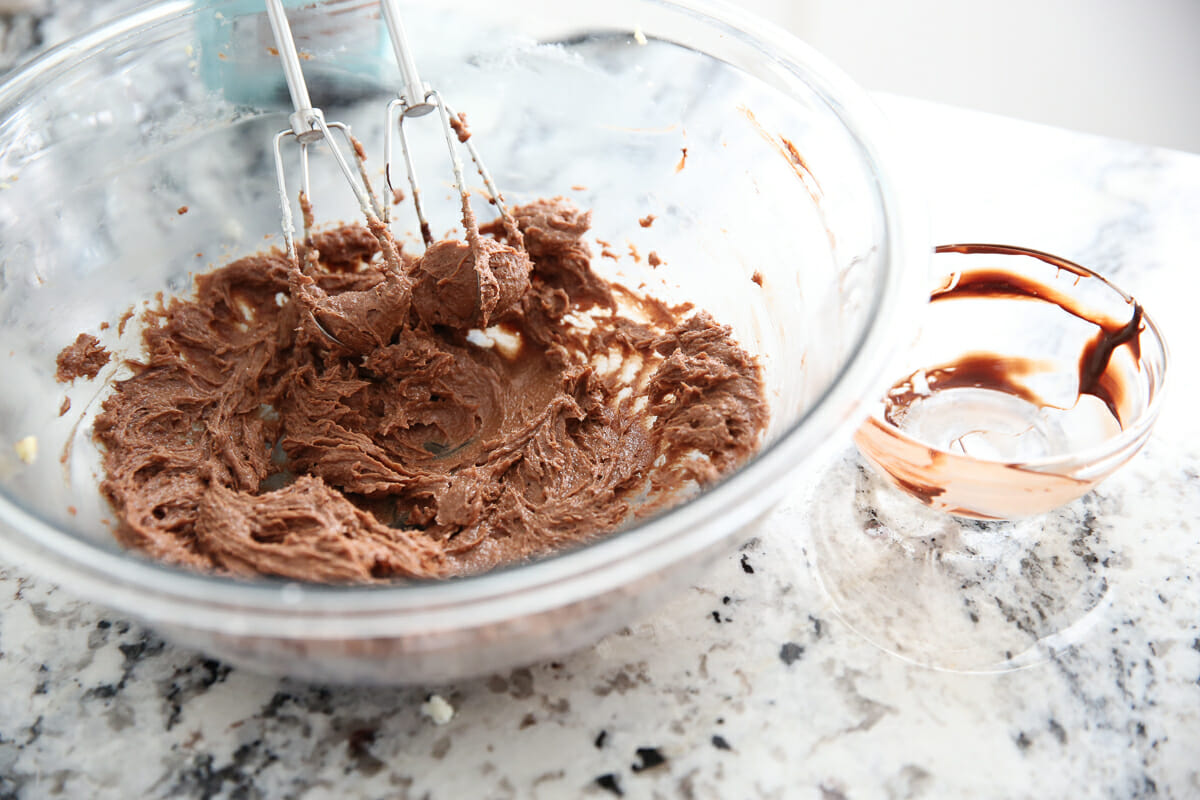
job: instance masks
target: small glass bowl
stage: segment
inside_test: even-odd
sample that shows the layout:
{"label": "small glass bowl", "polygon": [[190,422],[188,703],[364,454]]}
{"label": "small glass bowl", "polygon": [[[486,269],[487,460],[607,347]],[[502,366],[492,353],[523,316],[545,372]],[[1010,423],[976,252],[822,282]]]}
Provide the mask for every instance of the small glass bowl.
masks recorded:
{"label": "small glass bowl", "polygon": [[1143,445],[1160,410],[1167,355],[1160,331],[1133,298],[1091,270],[1044,252],[1002,245],[964,244],[937,247],[933,263],[936,287],[905,371],[854,437],[861,454],[892,483],[936,510],[977,519],[1012,519],[1043,513],[1082,496],[1131,458]]}

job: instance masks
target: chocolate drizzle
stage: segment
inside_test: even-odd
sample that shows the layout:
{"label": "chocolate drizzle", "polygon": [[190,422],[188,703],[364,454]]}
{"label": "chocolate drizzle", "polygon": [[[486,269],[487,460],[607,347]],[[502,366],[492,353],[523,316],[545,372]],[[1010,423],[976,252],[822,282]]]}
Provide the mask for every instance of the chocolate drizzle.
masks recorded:
{"label": "chocolate drizzle", "polygon": [[1116,349],[1127,344],[1131,349],[1135,359],[1140,358],[1140,337],[1143,309],[1139,304],[1134,303],[1134,312],[1129,322],[1115,328],[1108,324],[1097,322],[1102,329],[1083,351],[1079,364],[1079,390],[1081,394],[1090,394],[1104,401],[1114,417],[1120,419],[1117,400],[1122,387],[1107,377],[1109,363]]}
{"label": "chocolate drizzle", "polygon": [[[1072,316],[1098,326],[1100,330],[1082,351],[1078,364],[1078,394],[1094,396],[1105,404],[1117,421],[1122,424],[1120,410],[1124,387],[1108,373],[1112,357],[1120,346],[1129,346],[1135,358],[1139,357],[1143,310],[1132,298],[1127,299],[1134,309],[1128,321],[1117,321],[1090,314],[1070,295],[1045,284],[1005,270],[980,269],[956,273],[948,283],[931,293],[931,302],[965,298],[1021,298],[1053,304]],[[955,362],[924,370],[931,390],[970,386],[1006,392],[1036,404],[1045,404],[1016,378],[1038,371],[1037,363],[985,353],[971,353]],[[1037,251],[1000,245],[956,244],[937,247],[937,253],[1024,255],[1035,257],[1086,280],[1101,280],[1094,273],[1062,258]],[[907,381],[897,385],[884,416],[894,424],[894,408],[903,406],[915,398]]]}
{"label": "chocolate drizzle", "polygon": [[993,353],[968,353],[950,364],[919,371],[927,385],[927,390],[916,386],[916,373],[893,387],[887,397],[884,410],[885,420],[899,427],[905,410],[918,400],[934,392],[958,388],[985,388],[1010,394],[1037,405],[1045,403],[1017,378],[1036,373],[1040,368],[1040,362],[1026,359],[1004,357]]}

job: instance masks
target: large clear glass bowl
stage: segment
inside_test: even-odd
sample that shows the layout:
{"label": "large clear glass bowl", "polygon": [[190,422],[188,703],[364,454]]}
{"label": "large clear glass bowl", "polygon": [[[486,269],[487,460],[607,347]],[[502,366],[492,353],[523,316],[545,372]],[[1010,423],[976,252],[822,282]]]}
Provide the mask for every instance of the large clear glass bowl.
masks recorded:
{"label": "large clear glass bowl", "polygon": [[[111,534],[112,514],[96,491],[100,463],[89,429],[103,395],[125,369],[115,361],[95,381],[55,383],[55,353],[83,330],[94,333],[119,356],[138,355],[134,324],[120,336],[116,320],[159,292],[187,292],[194,272],[280,241],[270,139],[287,122],[287,96],[258,3],[163,2],[126,16],[46,54],[0,86],[0,324],[5,379],[0,386],[0,548],[39,576],[146,623],[170,638],[262,671],[339,681],[420,682],[448,680],[566,653],[620,627],[690,581],[783,494],[787,476],[830,442],[842,442],[885,386],[895,349],[908,341],[925,290],[928,249],[921,204],[909,195],[883,121],[862,91],[800,41],[727,5],[697,0],[584,4],[457,2],[405,6],[406,20],[424,76],[467,115],[477,142],[510,202],[563,193],[594,209],[595,233],[623,257],[597,260],[599,270],[670,300],[690,300],[723,320],[762,361],[773,416],[761,452],[736,474],[676,507],[589,546],[491,574],[444,582],[350,588],[228,579],[167,568],[118,547]],[[385,105],[399,81],[372,3],[339,1],[294,14],[315,103],[331,118],[351,123],[379,169]],[[412,125],[421,173],[437,233],[457,220],[449,164],[433,126]],[[327,158],[313,163],[318,218],[356,219],[354,199]],[[31,465],[18,460],[11,443],[36,436],[41,456]],[[630,245],[666,260],[657,270],[627,254]],[[411,233],[411,209],[400,206],[397,234]]]}

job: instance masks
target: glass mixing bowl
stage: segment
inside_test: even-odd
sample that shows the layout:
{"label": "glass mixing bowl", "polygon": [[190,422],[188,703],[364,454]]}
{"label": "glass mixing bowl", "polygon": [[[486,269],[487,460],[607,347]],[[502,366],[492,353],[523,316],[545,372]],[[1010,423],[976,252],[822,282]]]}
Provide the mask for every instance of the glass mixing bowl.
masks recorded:
{"label": "glass mixing bowl", "polygon": [[[96,491],[100,465],[89,427],[105,391],[128,370],[116,358],[94,381],[55,383],[55,354],[83,331],[92,333],[119,356],[138,355],[136,322],[122,333],[117,320],[159,292],[189,292],[193,273],[280,241],[270,142],[290,110],[264,16],[239,0],[222,3],[163,2],[133,13],[46,54],[0,86],[0,330],[7,378],[0,387],[0,545],[7,556],[70,591],[141,620],[179,642],[259,670],[328,681],[440,682],[558,655],[594,641],[688,583],[785,492],[787,475],[830,442],[842,442],[886,384],[895,348],[907,343],[925,292],[928,249],[921,204],[909,196],[882,119],[861,91],[801,42],[726,5],[701,1],[574,4],[459,2],[405,7],[422,74],[468,115],[475,138],[510,203],[564,193],[594,211],[595,233],[622,257],[596,260],[601,272],[671,301],[689,300],[732,326],[740,343],[760,356],[773,417],[760,453],[739,471],[689,501],[589,546],[490,574],[443,582],[348,588],[237,580],[168,568],[121,549],[111,535],[112,514]],[[330,117],[352,124],[379,170],[385,104],[400,83],[369,2],[331,2],[295,21],[314,100]],[[434,126],[413,126],[434,231],[449,229],[457,219],[449,166]],[[317,158],[313,166],[318,218],[356,220],[356,204],[331,163]],[[26,464],[11,444],[33,436],[41,456]],[[655,269],[632,255],[632,247],[666,261]],[[398,235],[416,226],[401,219]]]}

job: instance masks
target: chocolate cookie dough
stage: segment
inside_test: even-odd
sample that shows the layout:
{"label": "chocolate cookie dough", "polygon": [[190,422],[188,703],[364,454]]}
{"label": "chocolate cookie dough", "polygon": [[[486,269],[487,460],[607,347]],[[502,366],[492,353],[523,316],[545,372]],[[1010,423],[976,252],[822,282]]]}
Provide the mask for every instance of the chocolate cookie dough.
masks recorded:
{"label": "chocolate cookie dough", "polygon": [[144,313],[144,354],[106,400],[94,426],[107,473],[100,487],[117,512],[119,540],[166,562],[245,576],[264,574],[308,581],[363,582],[472,574],[592,540],[662,507],[738,466],[758,445],[768,414],[758,365],[711,316],[685,306],[671,307],[600,279],[590,268],[589,213],[556,198],[512,210],[519,231],[494,225],[463,242],[438,241],[421,257],[380,258],[381,238],[355,225],[316,235],[297,270],[279,251],[256,254],[197,278],[195,297],[171,299]]}
{"label": "chocolate cookie dough", "polygon": [[78,377],[95,378],[99,371],[110,361],[110,353],[102,346],[97,338],[85,333],[80,333],[74,342],[63,349],[56,358],[56,380],[63,383],[70,382]]}

